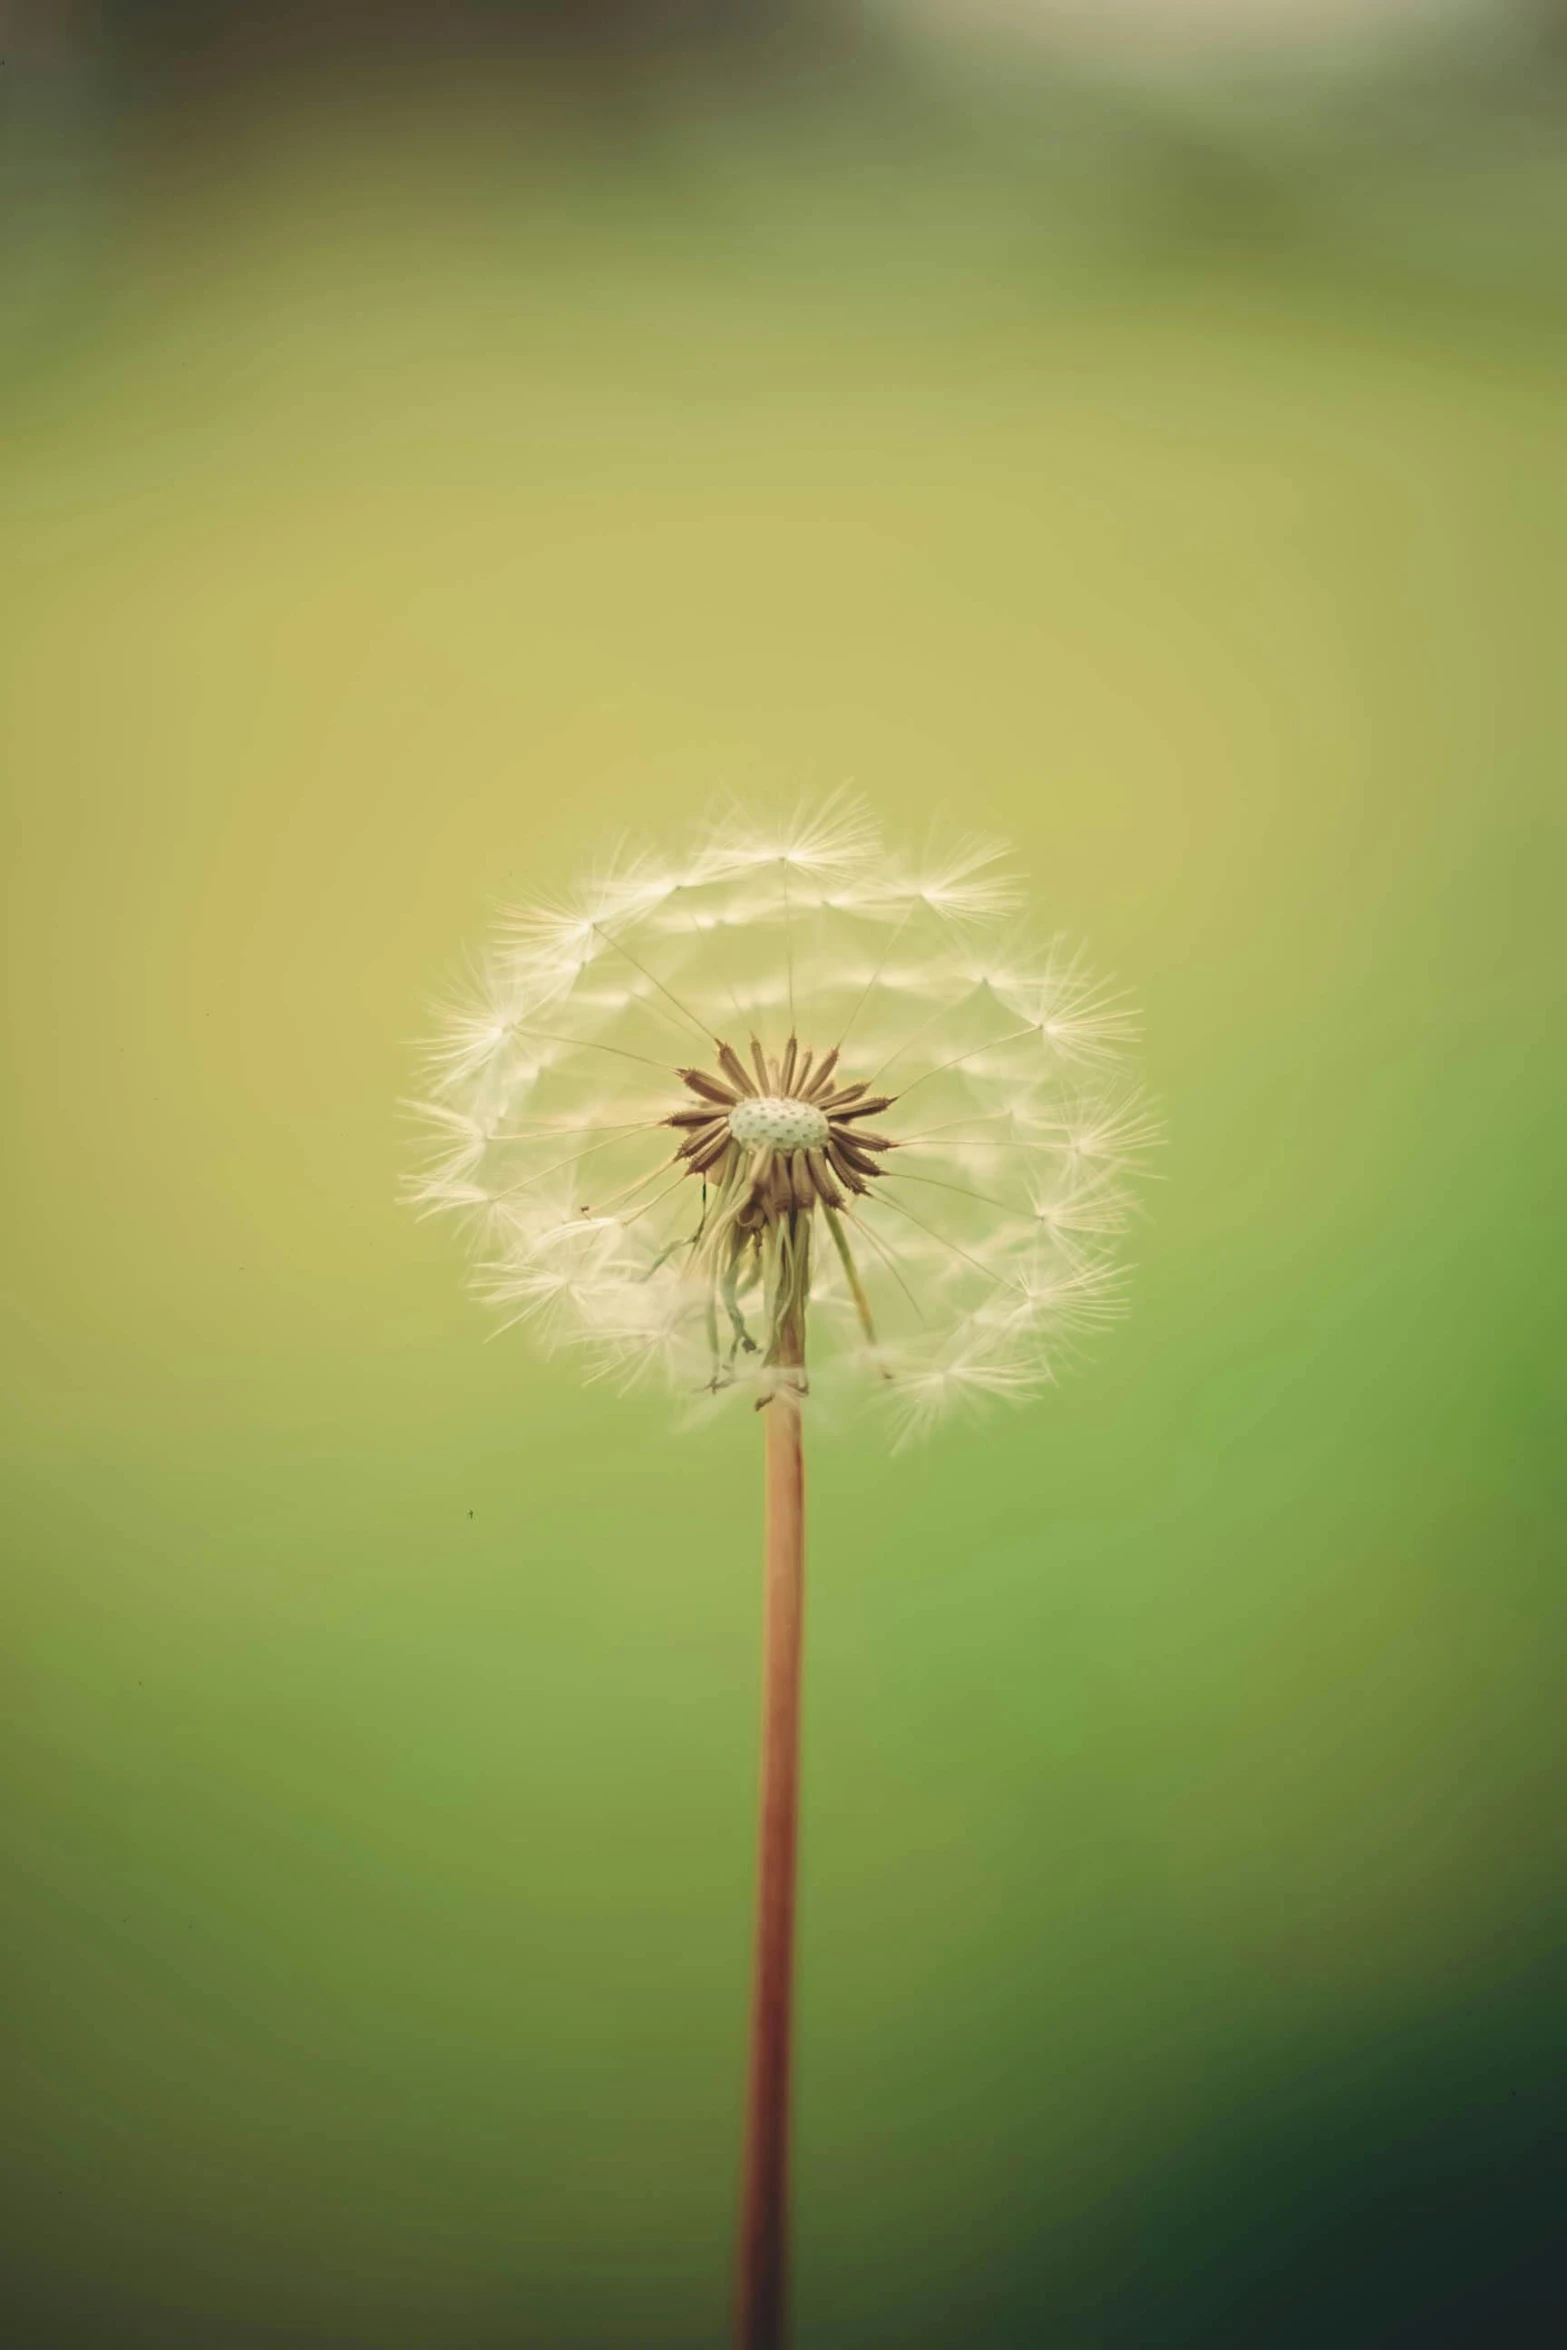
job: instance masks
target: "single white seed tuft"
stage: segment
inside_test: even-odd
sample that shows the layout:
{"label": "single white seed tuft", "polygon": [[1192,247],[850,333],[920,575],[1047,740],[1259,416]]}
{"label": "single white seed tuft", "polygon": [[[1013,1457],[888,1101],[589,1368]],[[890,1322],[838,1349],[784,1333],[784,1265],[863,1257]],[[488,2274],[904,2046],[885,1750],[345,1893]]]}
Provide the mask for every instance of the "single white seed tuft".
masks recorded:
{"label": "single white seed tuft", "polygon": [[765,1096],[742,1098],[728,1114],[728,1127],[733,1140],[744,1149],[769,1148],[788,1151],[823,1147],[829,1138],[829,1118],[814,1104],[792,1098]]}

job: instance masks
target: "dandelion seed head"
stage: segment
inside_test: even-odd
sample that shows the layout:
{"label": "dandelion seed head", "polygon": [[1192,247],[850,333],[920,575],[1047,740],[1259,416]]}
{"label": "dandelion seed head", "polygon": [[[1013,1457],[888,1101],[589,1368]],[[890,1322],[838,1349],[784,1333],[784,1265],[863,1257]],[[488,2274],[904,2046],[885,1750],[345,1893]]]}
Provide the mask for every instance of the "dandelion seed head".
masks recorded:
{"label": "dandelion seed head", "polygon": [[1115,1317],[1124,1305],[1115,1248],[1134,1211],[1130,1185],[1158,1139],[1157,1122],[1126,1071],[1137,1023],[1073,950],[1030,937],[1019,880],[999,843],[970,836],[907,856],[885,846],[865,805],[843,794],[784,813],[723,810],[674,855],[619,842],[558,898],[513,910],[423,1055],[425,1154],[405,1190],[418,1212],[455,1214],[471,1232],[478,1291],[544,1350],[571,1350],[590,1380],[671,1386],[700,1417],[739,1398],[761,1405],[784,1388],[884,1405],[897,1441],[910,1442],[945,1415],[1039,1393],[1065,1350]]}

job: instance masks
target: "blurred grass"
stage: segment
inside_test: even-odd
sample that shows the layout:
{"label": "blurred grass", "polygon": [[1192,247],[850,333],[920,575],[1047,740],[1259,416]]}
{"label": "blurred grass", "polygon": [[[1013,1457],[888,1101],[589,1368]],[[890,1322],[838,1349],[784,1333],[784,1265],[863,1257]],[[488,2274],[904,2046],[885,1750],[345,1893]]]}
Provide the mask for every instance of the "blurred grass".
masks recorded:
{"label": "blurred grass", "polygon": [[2,496],[10,1103],[7,1452],[17,1654],[6,1892],[18,1969],[13,2273],[32,2342],[681,2344],[722,2339],[748,1924],[756,1607],[750,1431],[674,1442],[661,1407],[587,1394],[481,1330],[448,1239],[395,1207],[409,1038],[497,899],[559,877],[603,828],[678,820],[711,791],[856,782],[911,829],[939,809],[1018,838],[1045,908],[1140,992],[1174,1135],[1128,1322],[1047,1406],[890,1463],[829,1437],[816,1464],[799,2162],[802,2343],[1547,2342],[1549,2184],[1559,2037],[1559,1212],[1563,1122],[1551,1089],[1561,765],[1562,317],[1530,276],[1359,266],[1336,244],[1185,229],[1127,242],[1112,201],[1062,227],[1027,175],[764,146],[718,175],[547,143],[519,168],[482,114],[444,133],[326,119],[232,170],[146,182],[73,329],[19,369]]}

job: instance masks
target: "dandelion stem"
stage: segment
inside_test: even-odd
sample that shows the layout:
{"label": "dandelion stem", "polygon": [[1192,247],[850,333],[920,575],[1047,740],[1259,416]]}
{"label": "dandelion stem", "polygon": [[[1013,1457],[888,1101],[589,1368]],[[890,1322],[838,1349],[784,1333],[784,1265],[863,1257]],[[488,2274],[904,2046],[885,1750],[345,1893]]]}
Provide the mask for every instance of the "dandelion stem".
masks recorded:
{"label": "dandelion stem", "polygon": [[[800,1702],[804,1592],[804,1474],[801,1400],[795,1388],[783,1386],[763,1412],[766,1498],[761,1772],[757,1911],[735,2339],[738,2350],[782,2350],[786,2322],[788,2181],[794,1923],[799,1801]],[[788,1370],[803,1373],[803,1330],[791,1315],[781,1336],[779,1363]]]}

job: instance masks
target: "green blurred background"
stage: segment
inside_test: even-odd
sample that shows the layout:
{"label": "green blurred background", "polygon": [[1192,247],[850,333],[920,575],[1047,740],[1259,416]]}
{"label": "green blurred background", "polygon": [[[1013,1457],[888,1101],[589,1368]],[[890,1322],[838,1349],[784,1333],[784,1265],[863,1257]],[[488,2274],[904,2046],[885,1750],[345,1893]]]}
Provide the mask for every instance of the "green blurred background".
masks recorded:
{"label": "green blurred background", "polygon": [[815,1458],[796,2181],[801,2350],[1552,2342],[1563,2101],[1560,1106],[1563,527],[1567,525],[1567,45],[1549,8],[1187,9],[1033,9],[237,8],[185,3],[16,13],[6,35],[0,598],[8,907],[6,1968],[11,1977],[5,2220],[14,2339],[32,2345],[675,2350],[725,2339],[750,1923],[758,1621],[755,1430],[676,1437],[663,1406],[580,1391],[466,1301],[453,1237],[396,1205],[413,1037],[500,901],[560,880],[607,828],[680,826],[720,786],[762,795],[856,780],[896,831],[942,812],[1014,835],[1044,906],[1149,1006],[1149,1072],[1173,1126],[1126,1323],[1052,1400],[896,1460],[829,1437]]}

